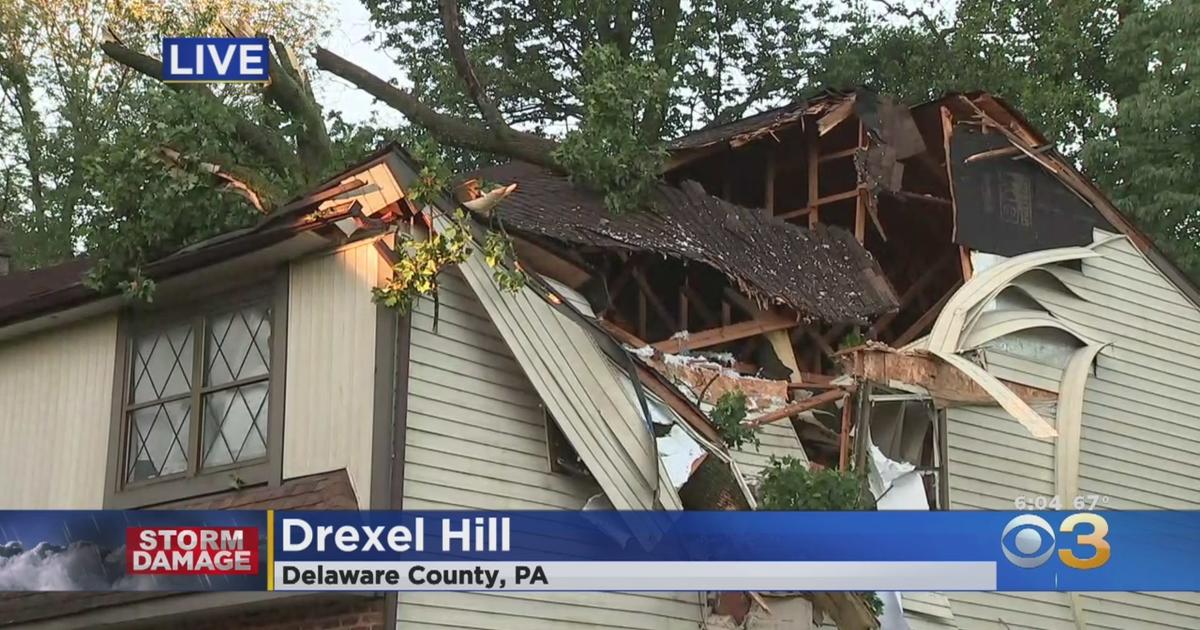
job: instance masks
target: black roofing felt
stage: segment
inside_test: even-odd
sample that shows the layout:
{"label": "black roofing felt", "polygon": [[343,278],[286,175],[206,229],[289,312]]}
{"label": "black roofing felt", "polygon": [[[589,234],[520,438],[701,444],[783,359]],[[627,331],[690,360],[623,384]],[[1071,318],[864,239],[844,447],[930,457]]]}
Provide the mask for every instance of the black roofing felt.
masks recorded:
{"label": "black roofing felt", "polygon": [[651,252],[708,264],[734,280],[745,293],[766,303],[787,305],[805,316],[830,323],[863,322],[897,308],[896,297],[873,258],[846,230],[820,225],[814,232],[769,216],[764,211],[740,207],[709,195],[697,184],[688,181],[680,188],[660,184],[653,210],[615,216],[608,212],[601,198],[563,177],[527,163],[511,163],[484,169],[474,175],[489,181],[518,184],[518,188],[495,209],[507,228],[578,244]]}

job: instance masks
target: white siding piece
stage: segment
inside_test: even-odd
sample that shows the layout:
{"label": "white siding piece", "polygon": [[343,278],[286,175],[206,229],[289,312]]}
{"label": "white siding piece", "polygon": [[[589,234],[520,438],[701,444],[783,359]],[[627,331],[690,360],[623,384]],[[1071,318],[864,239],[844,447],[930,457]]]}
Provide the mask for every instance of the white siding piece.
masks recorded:
{"label": "white siding piece", "polygon": [[898,594],[909,630],[944,630],[948,628],[958,628],[949,600],[944,594],[932,592],[904,592]]}
{"label": "white siding piece", "polygon": [[1086,345],[1093,342],[1072,326],[1043,312],[1024,310],[999,310],[984,312],[967,331],[960,345],[964,350],[977,348],[1000,337],[1033,328],[1052,328],[1061,330],[1077,338],[1082,344]]}
{"label": "white siding piece", "polygon": [[400,199],[403,195],[387,163],[382,161],[372,166],[346,176],[338,184],[347,183],[353,180],[363,181],[364,185],[356,189],[348,191],[323,202],[318,206],[318,210],[323,210],[336,205],[356,201],[361,204],[363,213],[369,216],[376,213],[388,205]]}
{"label": "white siding piece", "polygon": [[1048,264],[1097,256],[1090,248],[1067,247],[1030,253],[1014,257],[987,269],[971,279],[952,296],[936,320],[929,335],[928,347],[931,351],[952,352],[960,350],[960,341],[968,324],[997,293],[1019,276],[1029,270]]}
{"label": "white siding piece", "polygon": [[[1061,365],[1045,365],[1025,357],[1013,355],[993,346],[980,350],[982,361],[988,372],[1000,379],[1057,393],[1060,386],[1062,374],[1066,361]],[[1040,401],[1032,406],[1040,412],[1045,411],[1041,407],[1044,403]]]}
{"label": "white siding piece", "polygon": [[1100,344],[1091,344],[1076,351],[1066,367],[1061,385],[1056,421],[1056,426],[1059,433],[1056,445],[1055,467],[1056,471],[1056,493],[1063,506],[1069,506],[1078,493],[1079,479],[1080,438],[1082,420],[1083,400],[1087,381],[1095,357],[1104,346]]}
{"label": "white siding piece", "polygon": [[[621,384],[610,371],[607,358],[596,345],[590,333],[557,311],[527,287],[514,294],[500,292],[480,254],[476,251],[461,267],[463,274],[541,398],[616,508],[628,510],[654,510],[660,487],[660,466],[652,436],[639,409],[624,396]],[[445,218],[437,217],[434,222],[444,224]]]}

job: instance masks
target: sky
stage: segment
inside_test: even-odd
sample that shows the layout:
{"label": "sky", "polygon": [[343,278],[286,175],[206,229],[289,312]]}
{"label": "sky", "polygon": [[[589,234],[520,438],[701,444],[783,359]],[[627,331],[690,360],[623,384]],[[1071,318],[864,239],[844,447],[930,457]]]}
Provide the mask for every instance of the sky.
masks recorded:
{"label": "sky", "polygon": [[[375,46],[365,40],[372,31],[369,13],[360,0],[329,0],[337,14],[330,17],[331,31],[320,43],[326,48],[352,61],[384,79],[400,78],[401,68]],[[339,111],[348,122],[367,122],[374,116],[385,125],[397,125],[402,120],[395,111],[386,106],[374,102],[373,98],[343,80],[325,72],[320,72],[314,79],[314,86],[318,100],[327,111]]]}

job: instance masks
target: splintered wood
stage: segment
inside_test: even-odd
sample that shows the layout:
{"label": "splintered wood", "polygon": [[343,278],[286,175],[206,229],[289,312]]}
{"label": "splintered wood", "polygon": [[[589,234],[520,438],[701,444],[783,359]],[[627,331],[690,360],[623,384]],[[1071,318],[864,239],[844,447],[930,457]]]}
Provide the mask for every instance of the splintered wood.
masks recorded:
{"label": "splintered wood", "polygon": [[788,395],[788,381],[771,380],[741,375],[716,362],[697,357],[656,354],[644,360],[651,367],[685,390],[690,390],[695,397],[703,396],[701,402],[713,404],[725,393],[739,390],[746,394],[749,409],[765,409],[778,406],[786,402]]}
{"label": "splintered wood", "polygon": [[[895,351],[878,347],[866,346],[841,354],[846,371],[857,377],[885,384],[892,381],[923,387],[929,391],[938,406],[979,405],[997,405],[995,399],[976,383],[954,367],[934,357],[920,354]],[[1057,401],[1057,393],[1005,381],[1005,385],[1027,403],[1050,403]]]}

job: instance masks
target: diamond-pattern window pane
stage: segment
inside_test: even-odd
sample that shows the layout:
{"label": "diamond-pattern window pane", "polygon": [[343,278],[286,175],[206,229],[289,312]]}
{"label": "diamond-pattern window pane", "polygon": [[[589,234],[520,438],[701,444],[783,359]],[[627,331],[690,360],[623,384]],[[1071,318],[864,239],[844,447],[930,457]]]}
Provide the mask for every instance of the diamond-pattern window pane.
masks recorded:
{"label": "diamond-pattern window pane", "polygon": [[184,472],[188,467],[187,445],[191,410],[191,400],[185,399],[143,408],[129,413],[130,425],[128,460],[129,464],[128,481],[139,481]]}
{"label": "diamond-pattern window pane", "polygon": [[268,374],[270,361],[270,308],[264,305],[247,307],[235,312],[214,317],[209,321],[206,348],[207,384],[213,386]]}
{"label": "diamond-pattern window pane", "polygon": [[141,335],[135,339],[131,372],[131,402],[138,403],[161,399],[189,392],[191,385],[191,373],[193,361],[192,327],[186,323]]}
{"label": "diamond-pattern window pane", "polygon": [[204,450],[203,466],[207,468],[257,459],[265,456],[268,424],[268,382],[254,384],[214,392],[204,397],[204,421],[202,435]]}

